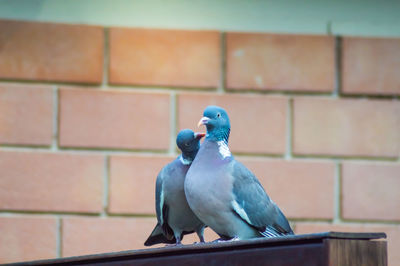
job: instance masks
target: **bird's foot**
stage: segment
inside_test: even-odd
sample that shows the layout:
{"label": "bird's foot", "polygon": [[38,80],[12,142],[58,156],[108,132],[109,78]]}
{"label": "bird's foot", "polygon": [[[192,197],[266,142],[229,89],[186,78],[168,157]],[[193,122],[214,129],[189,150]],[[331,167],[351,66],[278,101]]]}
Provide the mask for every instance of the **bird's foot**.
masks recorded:
{"label": "bird's foot", "polygon": [[183,246],[183,244],[181,243],[176,243],[172,244],[166,244],[165,247],[172,247],[179,246]]}
{"label": "bird's foot", "polygon": [[200,242],[195,242],[192,244],[201,244],[205,243],[205,242],[204,238],[202,234],[199,234],[199,236]]}

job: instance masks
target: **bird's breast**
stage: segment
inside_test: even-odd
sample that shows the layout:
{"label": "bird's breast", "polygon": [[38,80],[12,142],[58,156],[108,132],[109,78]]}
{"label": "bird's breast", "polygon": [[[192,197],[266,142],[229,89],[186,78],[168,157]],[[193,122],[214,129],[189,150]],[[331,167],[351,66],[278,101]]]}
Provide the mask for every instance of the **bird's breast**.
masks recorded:
{"label": "bird's breast", "polygon": [[232,192],[232,184],[231,179],[224,170],[227,167],[202,167],[192,164],[192,166],[189,170],[185,182],[185,193],[189,204],[193,211],[200,217],[204,215],[214,214],[216,209],[221,210],[226,208],[226,202],[230,202],[233,197]]}

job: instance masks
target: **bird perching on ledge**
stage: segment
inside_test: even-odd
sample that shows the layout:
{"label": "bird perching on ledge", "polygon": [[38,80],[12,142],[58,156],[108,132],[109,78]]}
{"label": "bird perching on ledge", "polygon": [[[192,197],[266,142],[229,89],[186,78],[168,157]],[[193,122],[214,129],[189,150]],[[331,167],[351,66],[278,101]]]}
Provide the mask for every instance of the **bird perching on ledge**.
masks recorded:
{"label": "bird perching on ledge", "polygon": [[216,232],[223,240],[256,238],[257,237],[270,237],[286,235],[292,235],[293,232],[286,218],[277,205],[271,200],[254,174],[232,156],[228,146],[228,142],[230,131],[230,121],[227,113],[223,108],[215,106],[208,106],[198,125],[205,125],[207,129],[206,137],[186,176],[185,183],[185,194],[190,207],[200,220]]}
{"label": "bird perching on ledge", "polygon": [[179,245],[184,235],[191,233],[196,232],[201,242],[204,242],[203,231],[204,233],[204,225],[195,215],[191,210],[186,200],[184,189],[184,180],[187,172],[200,147],[200,139],[206,134],[202,133],[194,133],[192,130],[186,129],[179,132],[177,139],[177,145],[182,152],[180,156],[170,163],[165,166],[160,172],[156,181],[156,211],[158,223],[149,237],[144,244],[146,246],[162,243]]}

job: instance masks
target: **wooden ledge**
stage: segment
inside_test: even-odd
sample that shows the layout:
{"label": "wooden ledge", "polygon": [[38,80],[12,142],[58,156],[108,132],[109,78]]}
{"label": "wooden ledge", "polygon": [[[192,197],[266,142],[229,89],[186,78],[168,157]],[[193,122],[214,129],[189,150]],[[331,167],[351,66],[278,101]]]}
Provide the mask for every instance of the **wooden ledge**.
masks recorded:
{"label": "wooden ledge", "polygon": [[[130,265],[151,265],[155,264],[172,265],[205,265],[211,263],[217,265],[221,264],[274,265],[278,262],[294,265],[387,265],[386,241],[372,241],[386,239],[386,233],[355,233],[333,232],[325,232],[321,233],[269,238],[260,238],[248,240],[185,245],[143,249],[63,258],[16,263],[9,265],[91,265],[100,264],[115,265],[119,264]],[[340,259],[346,257],[346,261]]]}

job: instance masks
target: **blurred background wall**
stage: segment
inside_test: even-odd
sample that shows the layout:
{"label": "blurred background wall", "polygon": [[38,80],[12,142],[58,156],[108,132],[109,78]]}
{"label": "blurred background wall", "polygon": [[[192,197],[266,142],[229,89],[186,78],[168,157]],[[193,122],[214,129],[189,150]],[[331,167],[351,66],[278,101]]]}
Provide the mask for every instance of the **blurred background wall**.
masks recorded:
{"label": "blurred background wall", "polygon": [[[155,225],[154,196],[155,179],[162,166],[176,157],[175,138],[181,128],[195,129],[203,110],[209,104],[221,105],[228,110],[232,123],[230,146],[235,155],[256,174],[272,198],[289,218],[297,234],[327,231],[384,231],[389,235],[389,265],[400,265],[400,33],[400,1],[191,1],[124,1],[6,1],[2,0],[0,8],[0,263],[144,248],[143,243]],[[207,229],[206,241],[214,240],[217,236]],[[195,236],[184,238],[184,244],[197,241]]]}

